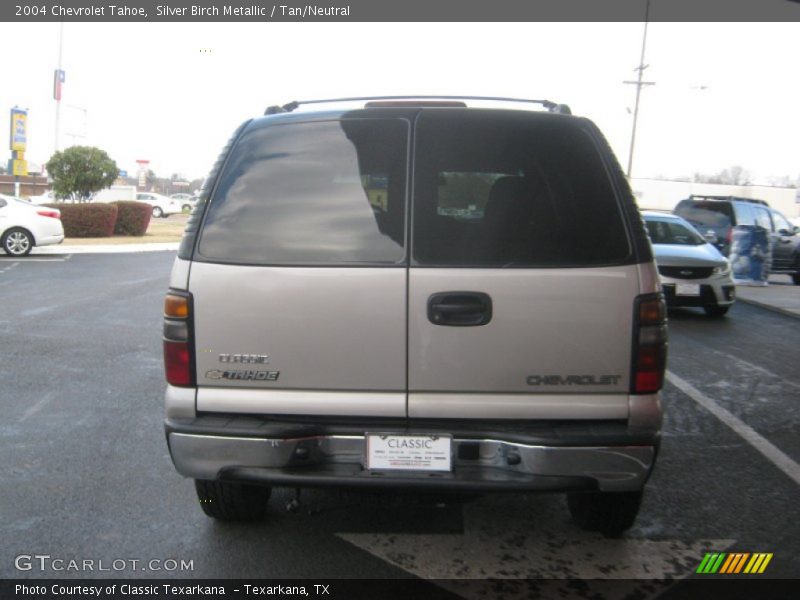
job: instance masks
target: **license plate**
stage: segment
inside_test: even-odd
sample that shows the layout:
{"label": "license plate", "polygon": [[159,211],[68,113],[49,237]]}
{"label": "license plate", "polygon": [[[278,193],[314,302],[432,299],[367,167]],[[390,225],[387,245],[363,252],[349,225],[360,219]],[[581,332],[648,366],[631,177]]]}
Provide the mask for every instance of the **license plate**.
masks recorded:
{"label": "license plate", "polygon": [[676,288],[675,292],[676,296],[700,296],[700,284],[676,284]]}
{"label": "license plate", "polygon": [[367,468],[371,470],[396,470],[449,472],[451,468],[451,436],[447,435],[432,436],[426,435],[373,434],[367,434]]}

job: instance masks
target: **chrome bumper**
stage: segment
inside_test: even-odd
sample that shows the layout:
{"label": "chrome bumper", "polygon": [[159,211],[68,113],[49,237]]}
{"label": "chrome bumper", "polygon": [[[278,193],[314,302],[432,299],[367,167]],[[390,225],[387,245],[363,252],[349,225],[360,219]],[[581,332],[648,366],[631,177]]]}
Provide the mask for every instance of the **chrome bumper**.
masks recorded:
{"label": "chrome bumper", "polygon": [[[373,472],[364,469],[366,444],[364,435],[327,435],[289,439],[219,436],[169,432],[168,437],[171,456],[178,472],[187,477],[209,480],[218,479],[245,480],[280,486],[331,486],[376,487],[399,486],[410,488],[474,490],[505,489],[562,491],[588,489],[607,491],[639,490],[643,487],[654,465],[656,446],[574,447],[536,446],[490,439],[452,439],[453,470],[449,473]],[[462,445],[469,445],[469,452],[461,452]]]}

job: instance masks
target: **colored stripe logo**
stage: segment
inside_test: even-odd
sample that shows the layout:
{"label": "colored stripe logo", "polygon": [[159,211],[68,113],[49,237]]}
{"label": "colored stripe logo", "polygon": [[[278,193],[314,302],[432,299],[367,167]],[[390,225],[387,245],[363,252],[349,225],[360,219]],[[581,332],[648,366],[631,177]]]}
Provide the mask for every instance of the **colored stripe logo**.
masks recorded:
{"label": "colored stripe logo", "polygon": [[702,561],[696,571],[699,574],[763,574],[767,566],[773,557],[773,553],[706,553]]}

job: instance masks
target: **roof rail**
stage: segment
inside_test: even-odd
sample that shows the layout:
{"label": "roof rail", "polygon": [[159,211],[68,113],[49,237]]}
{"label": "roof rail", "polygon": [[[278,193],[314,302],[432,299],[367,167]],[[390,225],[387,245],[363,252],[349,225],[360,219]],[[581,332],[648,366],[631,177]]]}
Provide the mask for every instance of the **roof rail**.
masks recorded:
{"label": "roof rail", "polygon": [[742,201],[760,205],[769,206],[768,202],[760,199],[741,197],[735,196],[713,195],[692,194],[689,199],[711,200]]}
{"label": "roof rail", "polygon": [[402,101],[425,100],[470,100],[540,104],[550,112],[571,115],[571,110],[568,105],[555,103],[549,100],[524,99],[516,98],[484,96],[424,95],[402,95],[400,96],[376,96],[350,97],[330,99],[322,99],[298,101],[293,101],[281,106],[276,105],[268,107],[263,114],[268,115],[295,111],[300,105],[310,104],[333,103],[360,101],[372,101],[397,100]]}

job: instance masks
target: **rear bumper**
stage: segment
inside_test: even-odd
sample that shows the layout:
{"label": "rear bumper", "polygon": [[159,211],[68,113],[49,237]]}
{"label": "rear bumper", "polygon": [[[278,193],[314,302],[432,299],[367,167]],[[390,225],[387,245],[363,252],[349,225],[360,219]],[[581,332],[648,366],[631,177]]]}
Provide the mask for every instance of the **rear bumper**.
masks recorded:
{"label": "rear bumper", "polygon": [[36,239],[36,245],[38,246],[53,245],[62,243],[64,239],[64,234],[58,235],[52,235],[41,237]]}
{"label": "rear bumper", "polygon": [[542,491],[572,491],[585,490],[624,491],[641,489],[652,471],[658,450],[658,432],[629,432],[624,423],[559,425],[551,428],[536,426],[528,434],[522,429],[503,431],[486,429],[483,433],[460,428],[445,432],[443,424],[432,429],[427,425],[394,431],[405,433],[427,433],[433,430],[452,434],[452,471],[447,473],[384,471],[370,471],[364,468],[366,443],[364,431],[389,431],[383,423],[366,428],[357,426],[344,428],[303,426],[246,418],[200,417],[190,421],[166,421],[166,432],[172,459],[178,472],[187,477],[210,480],[217,479],[244,481],[277,486],[313,487],[317,486],[366,487],[467,491],[531,490]]}

